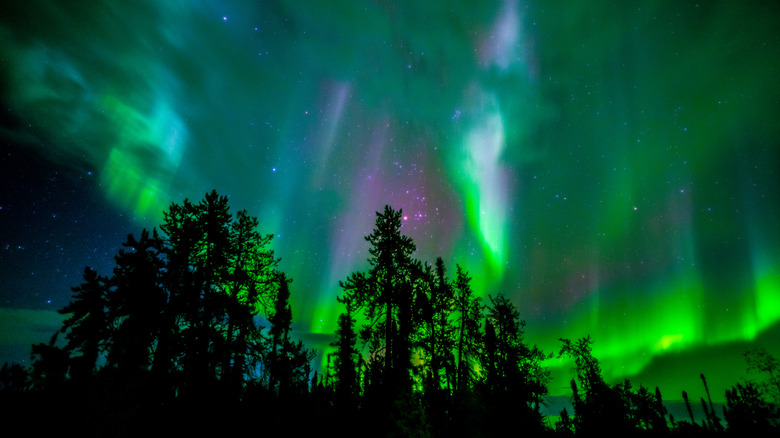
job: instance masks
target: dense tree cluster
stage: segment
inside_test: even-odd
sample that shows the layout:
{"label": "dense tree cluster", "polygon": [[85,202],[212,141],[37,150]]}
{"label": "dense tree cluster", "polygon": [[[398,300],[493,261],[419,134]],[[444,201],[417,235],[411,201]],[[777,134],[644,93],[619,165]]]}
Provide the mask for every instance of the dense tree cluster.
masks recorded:
{"label": "dense tree cluster", "polygon": [[110,277],[86,267],[82,284],[73,288],[73,300],[59,312],[66,317],[62,328],[49,343],[32,346],[32,369],[6,364],[0,371],[0,409],[22,422],[31,418],[32,408],[47,413],[51,430],[76,419],[87,434],[106,435],[140,433],[152,426],[178,432],[198,433],[238,431],[253,427],[302,435],[326,427],[345,435],[416,436],[448,436],[561,435],[630,434],[681,435],[730,432],[767,433],[778,432],[779,363],[763,351],[747,354],[749,367],[764,378],[741,383],[727,392],[722,418],[717,415],[704,376],[700,376],[709,399],[701,401],[705,416],[697,423],[685,391],[683,395],[691,421],[675,419],[667,412],[659,390],[633,389],[629,380],[611,386],[604,380],[589,337],[575,340],[562,339],[558,356],[572,359],[577,375],[571,382],[573,412],[563,409],[556,421],[542,415],[551,375],[543,363],[553,355],[525,342],[521,312],[505,295],[489,295],[486,303],[472,291],[470,275],[459,265],[452,281],[440,257],[433,265],[414,259],[414,241],[400,233],[402,213],[389,207],[377,214],[375,230],[366,238],[370,254],[368,271],[356,272],[340,283],[342,293],[337,299],[344,306],[324,369],[312,372],[313,353],[292,336],[291,280],[277,268],[278,261],[269,247],[272,236],[258,233],[258,221],[244,210],[231,215],[225,198],[212,191],[200,203],[171,204],[159,229],[126,238]]}
{"label": "dense tree cluster", "polygon": [[[131,426],[121,423],[147,409],[172,411],[186,405],[197,406],[197,410],[216,405],[224,409],[259,393],[267,392],[278,398],[291,398],[308,393],[310,363],[315,355],[291,337],[292,315],[289,302],[289,280],[277,268],[278,261],[269,247],[272,236],[257,232],[258,220],[242,210],[233,215],[229,210],[227,198],[211,191],[198,204],[188,201],[170,206],[160,227],[162,232],[143,230],[139,237],[129,235],[115,259],[116,263],[111,276],[102,276],[90,268],[85,269],[82,284],[73,288],[73,300],[59,312],[66,317],[62,328],[49,343],[33,345],[29,387],[34,391],[45,391],[53,400],[59,397],[112,407],[112,412],[102,417],[95,412],[95,420],[107,429]],[[64,334],[66,343],[56,342],[59,334]],[[267,321],[270,327],[263,327],[260,321]]]}

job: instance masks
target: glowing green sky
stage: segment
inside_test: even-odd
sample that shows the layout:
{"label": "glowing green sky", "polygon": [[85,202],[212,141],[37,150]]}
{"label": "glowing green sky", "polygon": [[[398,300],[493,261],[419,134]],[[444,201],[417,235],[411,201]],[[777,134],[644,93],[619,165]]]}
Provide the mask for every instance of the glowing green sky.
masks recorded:
{"label": "glowing green sky", "polygon": [[[712,365],[714,354],[728,344],[747,349],[758,338],[775,344],[780,315],[780,176],[780,41],[778,8],[769,2],[624,2],[502,1],[498,2],[342,1],[210,1],[58,2],[29,0],[6,6],[0,21],[0,49],[3,147],[36,151],[69,172],[82,172],[103,202],[133,217],[136,229],[120,230],[119,235],[156,225],[168,203],[200,198],[212,188],[230,196],[233,209],[246,208],[259,217],[262,231],[276,234],[274,247],[292,284],[298,333],[329,334],[336,328],[338,281],[366,266],[367,242],[376,211],[388,204],[405,212],[404,232],[415,240],[421,260],[443,256],[451,274],[457,262],[469,271],[480,294],[507,293],[520,308],[531,340],[549,351],[558,350],[557,338],[591,335],[608,379],[649,372],[654,378],[692,382],[710,369],[730,385],[739,377]],[[692,377],[650,372],[673,355],[702,364]],[[57,286],[66,300],[74,277]],[[567,387],[568,372],[562,371],[554,386]],[[6,231],[1,246],[12,240]]]}

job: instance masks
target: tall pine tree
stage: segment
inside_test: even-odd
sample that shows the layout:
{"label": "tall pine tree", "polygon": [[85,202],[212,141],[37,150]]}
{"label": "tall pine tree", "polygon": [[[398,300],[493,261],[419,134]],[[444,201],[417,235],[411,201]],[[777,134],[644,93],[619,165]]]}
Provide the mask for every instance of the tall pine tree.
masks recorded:
{"label": "tall pine tree", "polygon": [[80,286],[71,288],[74,294],[70,303],[57,312],[63,315],[69,315],[63,322],[62,332],[66,333],[67,343],[65,349],[71,357],[71,376],[76,379],[89,377],[96,370],[99,354],[105,346],[110,333],[107,311],[107,296],[109,289],[108,279],[98,275],[97,271],[87,267],[83,275],[84,281]]}
{"label": "tall pine tree", "polygon": [[314,356],[314,352],[305,348],[301,340],[295,341],[291,338],[292,314],[290,303],[289,281],[284,274],[280,274],[278,280],[278,289],[272,314],[269,319],[270,324],[271,346],[269,361],[270,380],[269,387],[277,393],[281,400],[290,400],[300,396],[308,390],[308,380],[311,369],[310,363]]}
{"label": "tall pine tree", "polygon": [[356,408],[359,391],[357,367],[358,353],[356,346],[357,336],[354,329],[355,321],[351,314],[351,309],[348,307],[346,312],[340,314],[338,321],[338,327],[336,331],[336,340],[329,345],[336,347],[334,363],[335,376],[334,393],[334,401],[336,408],[345,411],[350,411]]}
{"label": "tall pine tree", "polygon": [[483,342],[480,327],[480,322],[482,318],[483,306],[480,298],[476,297],[470,285],[471,278],[462,267],[456,264],[455,297],[455,310],[457,314],[455,322],[456,336],[457,366],[456,391],[466,391],[471,388],[475,375],[475,367],[479,362]]}
{"label": "tall pine tree", "polygon": [[386,389],[411,389],[411,339],[413,324],[414,283],[412,255],[416,249],[412,239],[400,233],[402,210],[396,211],[386,205],[383,213],[377,212],[376,224],[372,233],[364,238],[370,243],[370,268],[367,274],[354,272],[345,282],[339,282],[345,293],[345,299],[355,303],[356,308],[363,310],[367,323],[361,331],[361,338],[367,342],[381,342],[382,366],[379,374],[375,370],[371,372],[375,379],[379,376],[382,386]]}

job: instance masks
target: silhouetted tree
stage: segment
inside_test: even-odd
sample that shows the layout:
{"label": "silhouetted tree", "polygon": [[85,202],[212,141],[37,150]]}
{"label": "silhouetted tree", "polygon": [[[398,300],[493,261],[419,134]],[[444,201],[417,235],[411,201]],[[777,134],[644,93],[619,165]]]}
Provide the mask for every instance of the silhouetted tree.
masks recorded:
{"label": "silhouetted tree", "polygon": [[415,350],[417,361],[416,372],[421,383],[422,401],[427,423],[432,429],[445,433],[452,421],[451,393],[456,378],[455,361],[453,353],[455,345],[455,329],[452,318],[454,307],[454,288],[447,278],[443,261],[439,256],[434,266],[415,262],[413,271],[416,318],[414,322],[417,327]]}
{"label": "silhouetted tree", "polygon": [[227,198],[211,191],[197,205],[186,199],[182,204],[172,204],[165,213],[161,228],[164,234],[164,245],[162,252],[165,257],[164,287],[167,293],[168,304],[161,316],[161,329],[152,373],[159,380],[172,373],[176,374],[185,387],[190,384],[192,392],[202,393],[203,385],[214,386],[219,379],[221,388],[230,390],[237,398],[247,379],[256,372],[266,348],[261,329],[255,322],[255,316],[270,308],[277,286],[278,273],[276,269],[278,262],[269,246],[272,235],[262,235],[257,231],[258,221],[244,210],[238,211],[234,217],[230,214]]}
{"label": "silhouetted tree", "polygon": [[728,431],[734,433],[738,436],[770,436],[780,432],[778,425],[779,416],[777,407],[763,398],[760,389],[754,382],[747,382],[743,385],[738,383],[725,393],[726,403],[723,408],[724,417],[728,424]]}
{"label": "silhouetted tree", "polygon": [[520,319],[518,309],[502,294],[494,298],[490,296],[490,303],[487,307],[487,319],[485,327],[485,340],[486,358],[490,363],[485,366],[487,371],[486,384],[486,396],[491,416],[490,423],[499,430],[509,427],[509,421],[522,424],[526,431],[541,433],[543,426],[540,410],[542,397],[546,395],[550,372],[540,362],[550,357],[535,346],[528,346],[523,339],[525,322]]}
{"label": "silhouetted tree", "polygon": [[288,363],[289,359],[283,350],[286,344],[290,342],[290,334],[292,318],[292,313],[289,301],[289,280],[282,274],[278,280],[279,284],[277,294],[274,304],[273,311],[268,319],[271,324],[270,330],[271,340],[271,351],[269,357],[270,380],[269,387],[274,389],[281,393],[286,392],[291,382],[291,377],[292,370]]}
{"label": "silhouetted tree", "polygon": [[217,368],[222,363],[221,359],[227,350],[226,337],[223,332],[227,326],[227,316],[230,297],[227,295],[226,286],[228,282],[229,264],[231,248],[230,235],[230,223],[232,219],[227,202],[227,197],[218,195],[214,190],[204,197],[197,206],[198,220],[197,224],[201,233],[198,247],[199,251],[194,254],[194,266],[199,292],[199,305],[192,315],[194,337],[189,339],[205,381],[213,381],[219,377],[221,370]]}
{"label": "silhouetted tree", "polygon": [[475,297],[470,285],[471,277],[460,266],[456,264],[457,276],[455,282],[455,310],[457,314],[455,325],[457,337],[457,367],[456,390],[467,390],[471,388],[475,373],[474,368],[478,362],[482,343],[480,325],[482,317],[483,306],[479,297]]}
{"label": "silhouetted tree", "polygon": [[143,230],[140,239],[137,240],[130,234],[116,258],[116,265],[111,282],[114,288],[108,296],[108,313],[112,327],[112,331],[107,366],[118,370],[122,380],[139,378],[141,374],[145,374],[151,367],[153,351],[161,325],[161,318],[167,303],[167,299],[163,284],[164,261],[160,254],[162,242],[155,230],[151,237],[147,230]]}
{"label": "silhouetted tree", "polygon": [[[631,383],[628,379],[624,379],[623,382],[613,385],[604,392],[598,400],[603,404],[603,411],[609,415],[603,420],[614,421],[614,424],[610,424],[605,428],[626,431],[624,432],[643,430],[644,426],[643,420],[640,416],[639,410],[641,403],[638,394],[633,391]],[[641,390],[645,389],[640,387]]]}
{"label": "silhouetted tree", "polygon": [[279,260],[275,258],[273,251],[269,247],[273,234],[261,235],[257,230],[259,223],[257,218],[250,216],[246,210],[239,210],[231,226],[231,246],[228,277],[225,283],[228,299],[226,310],[227,324],[225,333],[226,345],[223,361],[224,378],[233,386],[240,385],[244,377],[252,372],[261,360],[264,340],[259,326],[254,323],[254,316],[269,307],[272,293],[276,286],[276,279],[279,274],[276,268]]}
{"label": "silhouetted tree", "polygon": [[498,343],[495,329],[491,320],[486,317],[484,331],[484,353],[480,361],[484,374],[483,384],[489,393],[499,386],[498,382],[500,374],[499,368],[498,347]]}
{"label": "silhouetted tree", "polygon": [[276,392],[281,399],[289,399],[299,396],[308,390],[308,381],[311,370],[310,363],[315,353],[304,348],[302,341],[294,342],[290,336],[292,320],[292,312],[289,301],[290,296],[289,287],[290,282],[284,274],[279,274],[278,289],[273,311],[268,320],[271,324],[270,333],[272,339],[271,350],[269,358],[269,387]]}
{"label": "silhouetted tree", "polygon": [[422,382],[428,401],[432,402],[433,398],[443,398],[450,392],[455,379],[455,367],[453,354],[454,344],[454,326],[450,317],[453,311],[454,299],[454,289],[447,279],[443,260],[439,257],[436,262],[434,271],[429,264],[415,264],[416,268],[415,277],[417,281],[415,289],[415,308],[417,309],[418,331],[416,344],[419,363],[418,369],[422,372]]}
{"label": "silhouetted tree", "polygon": [[559,339],[563,344],[559,353],[559,358],[564,355],[574,359],[576,368],[577,379],[586,396],[590,392],[594,391],[606,385],[601,374],[601,370],[599,362],[592,354],[592,341],[588,335],[587,337],[579,339],[575,342],[565,338]]}
{"label": "silhouetted tree", "polygon": [[[197,315],[201,299],[195,268],[195,254],[199,251],[198,246],[201,236],[197,206],[185,198],[181,204],[173,203],[163,213],[163,221],[160,226],[164,239],[164,246],[162,250],[166,260],[165,283],[168,296],[168,303],[162,317],[160,339],[152,369],[152,376],[159,385],[164,386],[173,394],[186,388],[188,381],[196,376],[197,360],[193,356],[198,354],[193,344],[198,322]],[[173,385],[173,381],[180,382]]]}
{"label": "silhouetted tree", "polygon": [[[372,343],[376,353],[382,354],[382,370],[371,370],[371,379],[375,381],[379,377],[385,389],[395,388],[409,390],[411,386],[411,349],[413,289],[412,269],[413,265],[412,254],[416,248],[411,238],[400,234],[402,211],[395,211],[388,205],[382,213],[377,212],[376,224],[372,233],[364,238],[370,243],[370,268],[367,274],[359,272],[353,274],[344,282],[339,283],[345,293],[344,298],[355,304],[355,308],[363,311],[368,322],[361,331],[361,337],[365,343]],[[372,361],[371,366],[376,367],[379,363]]]}
{"label": "silhouetted tree", "polygon": [[60,314],[69,316],[64,320],[61,331],[66,334],[67,343],[63,349],[71,356],[71,373],[73,378],[83,378],[91,375],[96,368],[99,355],[110,335],[109,321],[107,313],[107,296],[109,289],[109,283],[107,278],[99,276],[97,272],[87,267],[83,275],[84,281],[80,286],[71,288],[74,294],[72,300],[63,309],[57,310]]}
{"label": "silhouetted tree", "polygon": [[496,385],[503,389],[510,389],[528,403],[536,407],[540,406],[542,396],[546,395],[550,372],[541,365],[542,361],[549,358],[549,354],[543,352],[536,346],[529,346],[523,339],[525,321],[520,319],[518,310],[505,295],[499,295],[495,298],[490,297],[491,302],[487,307],[487,317],[495,331],[496,353]]}
{"label": "silhouetted tree", "polygon": [[32,346],[31,355],[32,367],[30,375],[32,388],[36,390],[53,392],[61,389],[65,382],[67,377],[69,366],[68,353],[63,349],[56,346],[56,344],[59,332],[55,333],[47,344],[39,343]]}
{"label": "silhouetted tree", "polygon": [[[78,418],[119,431],[144,416],[161,420],[165,415],[186,412],[188,416],[215,418],[232,411],[243,400],[251,400],[252,407],[275,401],[308,401],[310,362],[315,354],[291,338],[292,316],[287,278],[277,270],[278,261],[269,246],[272,236],[257,233],[258,221],[243,209],[232,216],[226,198],[212,191],[197,203],[173,203],[163,215],[162,233],[143,231],[138,238],[130,234],[115,258],[116,264],[111,276],[106,279],[87,267],[82,285],[73,288],[73,300],[59,312],[65,316],[63,327],[48,344],[37,344],[32,347],[30,381],[33,395],[44,394],[54,406],[67,398],[75,405],[92,404],[99,409],[82,409]],[[272,326],[267,336],[257,321],[263,312]],[[269,407],[269,415],[292,410],[285,403]],[[63,349],[56,344],[57,335],[62,332],[67,340]],[[326,401],[328,389],[314,385],[323,391],[321,398]],[[406,313],[411,315],[412,301],[408,301]],[[9,377],[16,368],[2,370]],[[77,379],[91,376],[95,379],[89,382]],[[103,360],[106,364],[93,373]],[[167,419],[173,425],[176,415]]]}
{"label": "silhouetted tree", "polygon": [[[588,435],[596,433],[616,432],[621,433],[629,433],[635,425],[631,419],[629,398],[631,393],[630,383],[626,381],[622,384],[611,387],[607,385],[602,376],[599,362],[592,354],[591,340],[589,336],[573,342],[568,339],[560,339],[563,345],[557,357],[566,356],[575,360],[577,378],[582,394],[575,390],[573,402],[575,414],[575,433]],[[572,386],[576,388],[576,384],[573,380]]]}
{"label": "silhouetted tree", "polygon": [[229,211],[228,198],[211,191],[196,205],[185,199],[182,204],[172,204],[164,216],[161,228],[166,237],[167,279],[170,307],[164,318],[166,330],[174,332],[178,342],[169,344],[176,349],[166,353],[176,364],[184,382],[194,385],[193,392],[202,392],[205,386],[212,387],[220,376],[228,374],[228,370],[224,369],[224,359],[230,349],[227,340],[228,310],[231,306],[231,298],[228,291],[231,256],[233,249],[231,238],[231,228],[232,216]]}
{"label": "silhouetted tree", "polygon": [[[647,397],[642,396],[642,402],[647,404],[646,424],[649,426],[648,428],[656,432],[664,433],[669,432],[669,425],[666,421],[666,415],[668,412],[661,396],[661,391],[656,385],[655,390],[655,397],[650,398],[649,393]],[[671,424],[675,422],[670,419]]]}
{"label": "silhouetted tree", "polygon": [[0,371],[0,395],[6,395],[9,393],[20,393],[26,391],[29,386],[29,380],[28,369],[17,363],[11,363],[5,362]]}
{"label": "silhouetted tree", "polygon": [[564,407],[560,414],[560,419],[556,422],[555,429],[556,433],[563,436],[574,436],[574,425],[569,415],[568,411],[566,407]]}
{"label": "silhouetted tree", "polygon": [[762,377],[762,380],[754,383],[768,400],[776,404],[780,403],[780,362],[768,353],[763,347],[743,353],[748,366],[748,372],[752,374],[756,374]]}
{"label": "silhouetted tree", "polygon": [[[160,226],[166,239],[165,252],[167,259],[167,283],[169,295],[169,305],[164,318],[164,325],[176,341],[171,340],[168,354],[174,365],[171,370],[177,374],[185,395],[189,389],[193,385],[192,392],[197,392],[197,383],[206,380],[209,374],[209,362],[206,356],[208,341],[204,304],[205,295],[200,267],[202,263],[200,254],[205,252],[202,245],[203,231],[200,206],[186,199],[180,204],[172,203],[168,210],[163,213],[163,222]],[[164,375],[167,365],[159,362],[155,363],[157,375]]]}
{"label": "silhouetted tree", "polygon": [[337,408],[348,411],[356,408],[359,391],[357,368],[358,352],[356,348],[356,344],[357,336],[354,329],[355,320],[351,315],[351,309],[347,306],[347,311],[339,315],[338,326],[336,333],[337,340],[330,344],[330,345],[336,348],[334,359],[335,380],[334,389],[334,401]]}

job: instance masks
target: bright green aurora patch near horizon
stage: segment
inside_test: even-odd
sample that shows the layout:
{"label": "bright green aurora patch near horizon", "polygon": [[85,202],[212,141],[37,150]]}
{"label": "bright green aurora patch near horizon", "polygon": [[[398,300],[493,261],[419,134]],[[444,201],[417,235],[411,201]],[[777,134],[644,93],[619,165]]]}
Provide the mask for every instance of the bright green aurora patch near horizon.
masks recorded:
{"label": "bright green aurora patch near horizon", "polygon": [[[385,203],[404,211],[403,232],[415,240],[418,258],[431,262],[442,256],[452,277],[457,263],[469,271],[478,294],[509,294],[527,323],[527,340],[556,353],[560,337],[591,336],[608,379],[627,377],[679,394],[681,381],[696,386],[701,371],[719,388],[735,383],[742,374],[716,366],[727,346],[734,355],[758,345],[776,349],[780,308],[780,123],[780,40],[778,7],[766,2],[582,2],[505,0],[494,2],[222,2],[22,2],[9,6],[0,20],[1,92],[7,119],[0,133],[7,144],[36,150],[70,170],[93,172],[104,201],[133,216],[139,228],[158,226],[163,208],[186,197],[197,199],[213,188],[229,196],[234,210],[245,208],[260,219],[261,231],[275,234],[273,246],[291,283],[297,334],[315,343],[333,333],[340,311],[338,281],[367,266],[367,236]],[[658,362],[676,358],[700,369],[690,376],[658,371]],[[557,360],[553,394],[568,389],[569,365]],[[55,284],[65,295],[74,284]]]}

